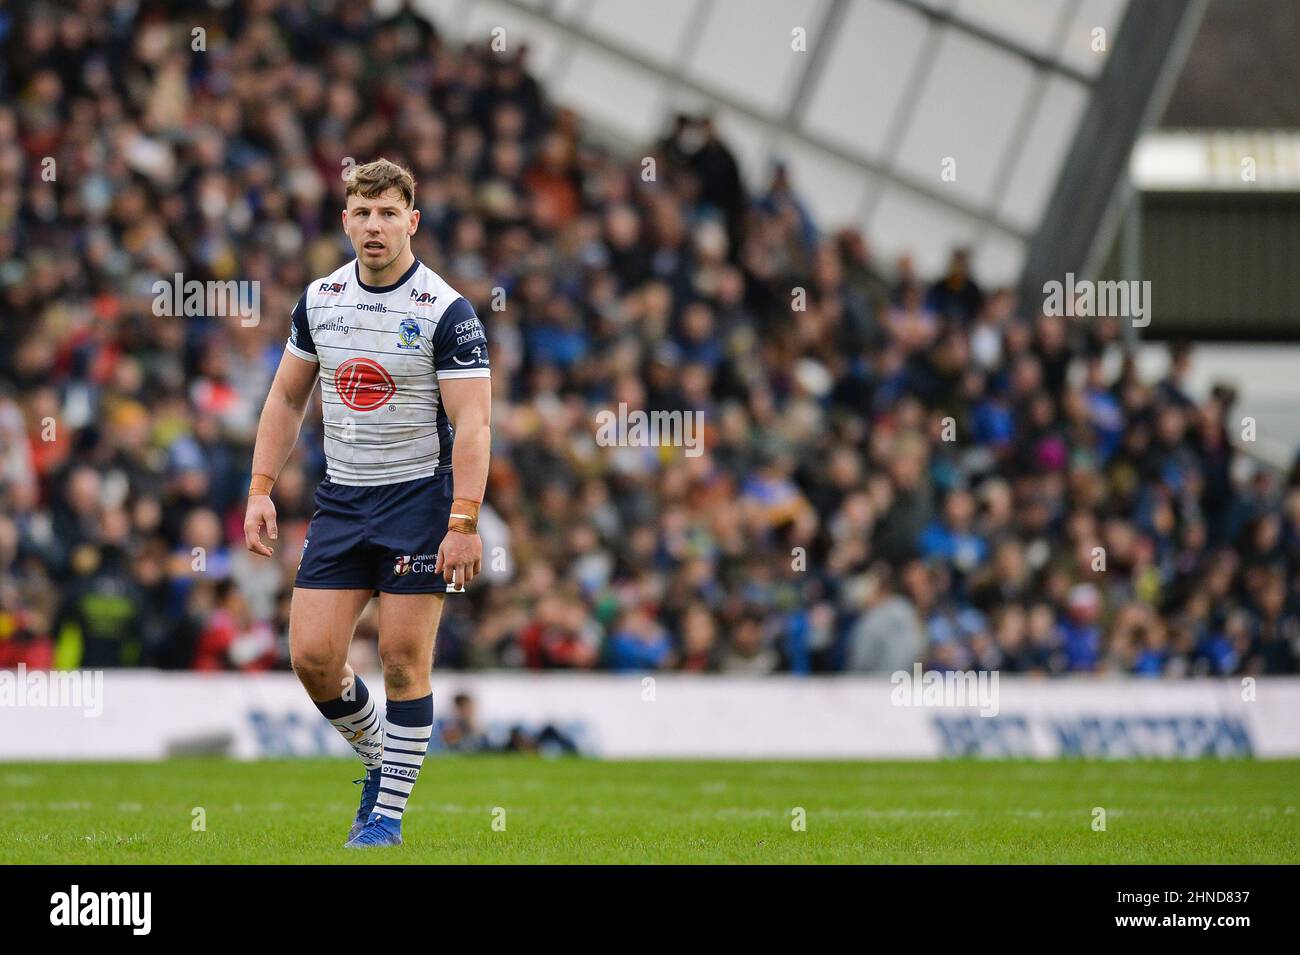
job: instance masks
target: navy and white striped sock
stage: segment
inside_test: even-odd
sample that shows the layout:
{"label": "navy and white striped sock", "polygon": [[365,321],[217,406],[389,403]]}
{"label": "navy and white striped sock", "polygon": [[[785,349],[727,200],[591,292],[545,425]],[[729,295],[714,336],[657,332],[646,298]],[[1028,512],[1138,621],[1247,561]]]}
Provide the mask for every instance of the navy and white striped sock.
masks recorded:
{"label": "navy and white striped sock", "polygon": [[419,774],[432,732],[433,714],[433,698],[431,693],[421,698],[404,701],[387,701],[380,790],[374,812],[392,819],[401,820],[407,801]]}
{"label": "navy and white striped sock", "polygon": [[329,701],[314,701],[319,711],[350,743],[368,770],[379,769],[382,763],[384,731],[383,721],[363,681],[358,674],[355,678],[355,698],[350,700],[341,698]]}

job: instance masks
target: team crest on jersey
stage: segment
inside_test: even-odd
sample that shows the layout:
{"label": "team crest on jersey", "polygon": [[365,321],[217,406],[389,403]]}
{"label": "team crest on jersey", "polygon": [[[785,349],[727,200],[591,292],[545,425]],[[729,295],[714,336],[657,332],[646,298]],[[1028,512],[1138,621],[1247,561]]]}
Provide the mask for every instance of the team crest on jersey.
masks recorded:
{"label": "team crest on jersey", "polygon": [[394,574],[398,576],[404,576],[410,573],[412,566],[412,559],[411,554],[397,557],[394,563]]}
{"label": "team crest on jersey", "polygon": [[356,357],[340,364],[334,374],[334,384],[339,397],[347,407],[357,411],[371,411],[385,404],[396,392],[396,386],[391,376],[378,362],[366,357]]}
{"label": "team crest on jersey", "polygon": [[419,349],[420,329],[418,322],[410,318],[402,320],[399,326],[399,348],[408,349]]}

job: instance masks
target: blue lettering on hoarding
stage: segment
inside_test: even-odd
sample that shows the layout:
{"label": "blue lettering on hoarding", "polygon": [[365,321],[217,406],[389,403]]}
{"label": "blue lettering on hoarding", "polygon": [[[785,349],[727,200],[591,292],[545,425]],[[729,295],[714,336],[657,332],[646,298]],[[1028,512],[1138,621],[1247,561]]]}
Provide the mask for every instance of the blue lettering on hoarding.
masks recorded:
{"label": "blue lettering on hoarding", "polygon": [[965,716],[958,717],[936,716],[934,722],[942,738],[942,750],[944,755],[957,756],[992,756],[1015,757],[1031,755],[1031,749],[1028,723],[1024,717],[999,716],[986,718]]}
{"label": "blue lettering on hoarding", "polygon": [[1254,749],[1248,728],[1239,718],[1227,716],[1172,716],[1115,717],[1084,716],[1072,719],[1055,719],[1046,721],[1064,756],[1252,756]]}
{"label": "blue lettering on hoarding", "polygon": [[[1237,717],[1217,715],[1115,716],[1082,715],[1076,717],[1042,719],[1040,730],[1054,744],[1052,756],[1098,757],[1191,757],[1208,756],[1231,757],[1252,756],[1255,748],[1247,725]],[[935,714],[931,721],[938,735],[943,756],[1028,757],[1036,755],[1032,744],[1031,723],[1026,717],[1003,714],[992,718]]]}
{"label": "blue lettering on hoarding", "polygon": [[[315,714],[304,714],[293,710],[271,711],[260,708],[248,708],[247,715],[259,757],[292,757],[347,756],[353,751],[328,721]],[[513,735],[518,733],[544,753],[568,751],[589,755],[599,755],[595,730],[586,720],[547,721],[493,720],[483,724],[482,729],[488,748],[498,750],[507,748]],[[447,750],[443,732],[450,719],[437,719],[428,749],[430,755]]]}
{"label": "blue lettering on hoarding", "polygon": [[333,755],[350,752],[350,748],[327,720],[314,715],[305,719],[302,714],[292,711],[275,713],[253,707],[246,712],[257,743],[259,757],[303,757]]}

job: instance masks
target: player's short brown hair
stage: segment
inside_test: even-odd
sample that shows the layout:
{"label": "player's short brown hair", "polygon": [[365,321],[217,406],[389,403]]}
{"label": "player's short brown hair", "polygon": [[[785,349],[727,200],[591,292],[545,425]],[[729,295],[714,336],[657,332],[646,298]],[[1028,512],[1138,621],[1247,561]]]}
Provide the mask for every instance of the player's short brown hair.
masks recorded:
{"label": "player's short brown hair", "polygon": [[385,158],[380,158],[371,162],[353,167],[347,174],[345,198],[354,194],[369,198],[376,198],[392,187],[398,189],[407,207],[413,208],[416,183],[413,174],[406,168]]}

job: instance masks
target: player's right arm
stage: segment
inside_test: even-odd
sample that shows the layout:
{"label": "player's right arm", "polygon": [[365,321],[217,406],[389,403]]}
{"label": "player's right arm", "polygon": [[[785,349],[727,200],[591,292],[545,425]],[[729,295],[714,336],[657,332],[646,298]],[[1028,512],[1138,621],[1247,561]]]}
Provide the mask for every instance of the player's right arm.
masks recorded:
{"label": "player's right arm", "polygon": [[301,300],[294,311],[291,335],[271,387],[261,415],[254,449],[249,493],[244,526],[247,549],[255,554],[271,557],[274,550],[260,539],[263,526],[272,542],[278,538],[275,508],[270,496],[271,489],[295,444],[318,374],[319,366],[306,324],[305,302]]}

